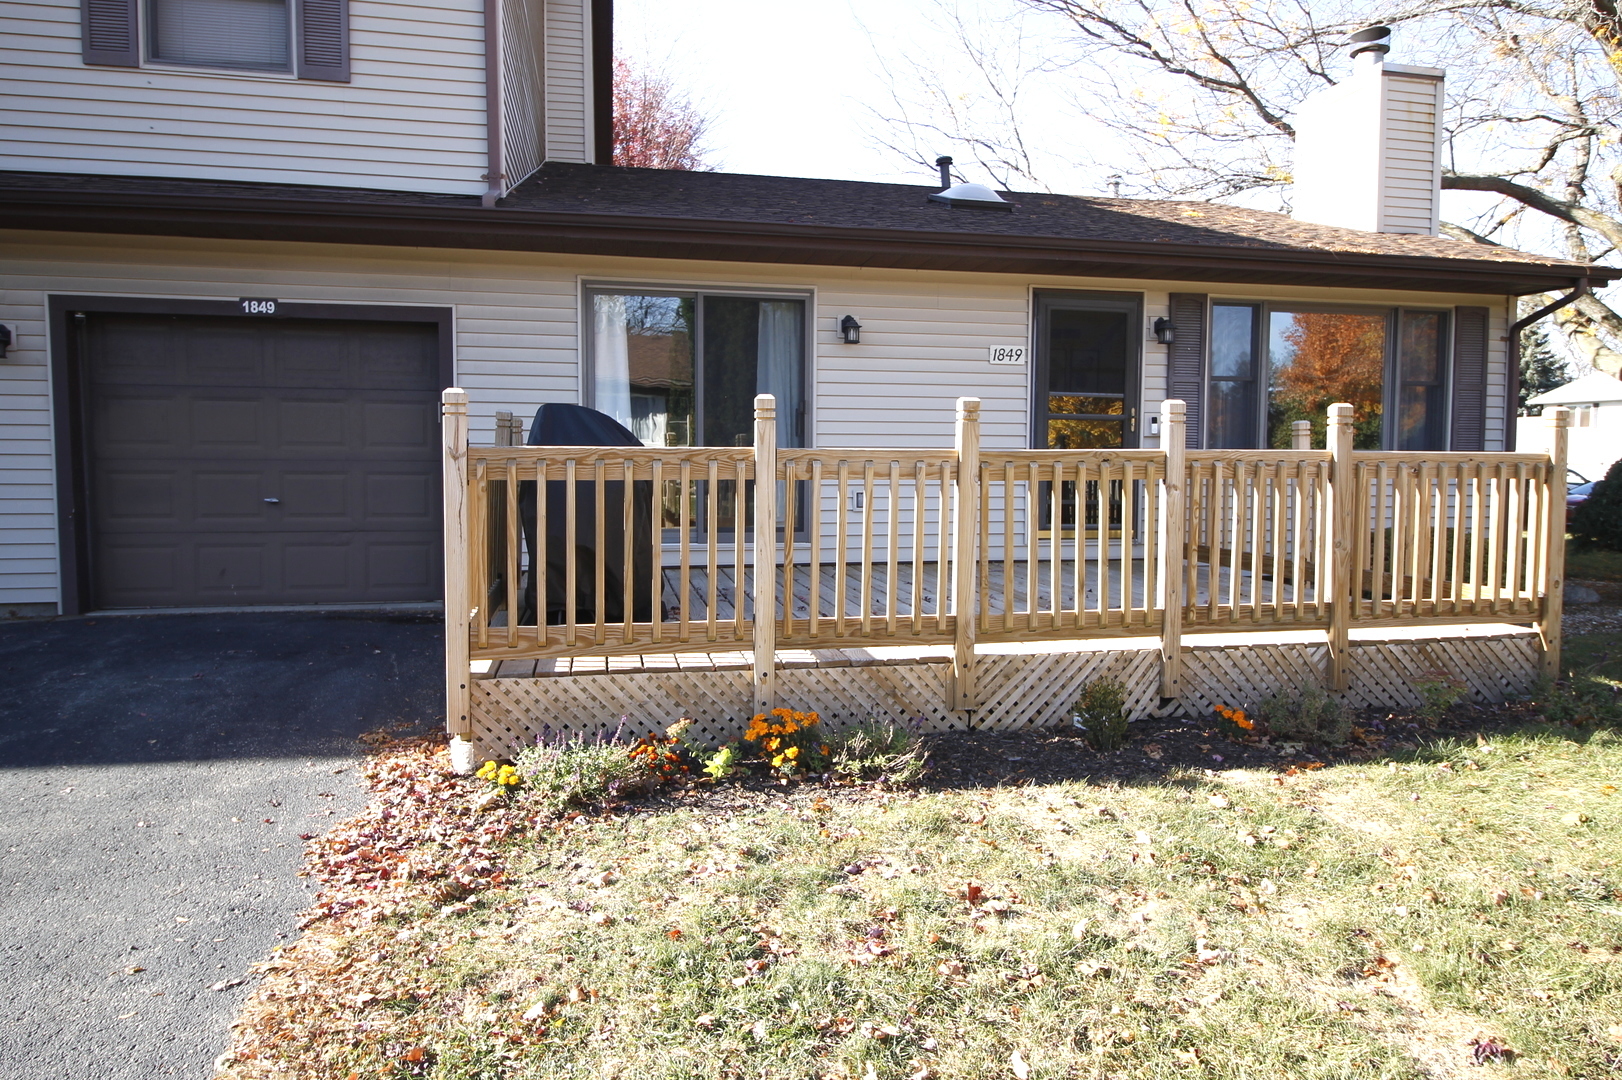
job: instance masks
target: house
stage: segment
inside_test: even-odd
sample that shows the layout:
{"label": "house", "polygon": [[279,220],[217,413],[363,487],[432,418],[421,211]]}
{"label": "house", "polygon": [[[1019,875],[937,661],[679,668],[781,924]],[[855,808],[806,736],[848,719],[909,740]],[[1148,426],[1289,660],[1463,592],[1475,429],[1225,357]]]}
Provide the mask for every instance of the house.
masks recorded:
{"label": "house", "polygon": [[579,401],[618,416],[648,442],[734,446],[749,438],[753,394],[776,395],[784,446],[949,446],[954,398],[980,397],[985,447],[1157,445],[1160,401],[1187,400],[1190,444],[1219,449],[1284,445],[1293,420],[1321,418],[1329,401],[1355,403],[1359,447],[1500,451],[1513,440],[1514,371],[1505,338],[1519,296],[1602,285],[1622,272],[1437,236],[1441,72],[1386,63],[1378,49],[1304,117],[1298,218],[1204,203],[990,192],[975,185],[900,185],[610,167],[610,0],[447,0],[434,4],[332,0],[13,0],[0,15],[9,49],[0,196],[0,319],[8,328],[0,501],[0,609],[12,612],[436,602],[441,591],[438,391],[453,384],[469,390],[474,440],[491,441],[497,411]]}
{"label": "house", "polygon": [[[1622,457],[1622,381],[1608,374],[1596,371],[1578,378],[1562,386],[1529,399],[1529,404],[1539,406],[1567,406],[1571,411],[1568,462],[1571,469],[1589,481],[1602,479],[1612,464]],[[1517,417],[1518,426],[1523,429],[1522,441],[1529,437],[1524,432],[1542,423],[1540,417]]]}

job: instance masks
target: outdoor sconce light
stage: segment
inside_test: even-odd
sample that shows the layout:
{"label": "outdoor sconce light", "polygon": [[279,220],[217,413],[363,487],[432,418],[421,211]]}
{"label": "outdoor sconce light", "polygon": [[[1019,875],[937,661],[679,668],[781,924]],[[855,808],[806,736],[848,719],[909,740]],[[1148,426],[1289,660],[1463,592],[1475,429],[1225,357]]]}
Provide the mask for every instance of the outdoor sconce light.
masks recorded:
{"label": "outdoor sconce light", "polygon": [[1154,320],[1152,329],[1155,339],[1159,344],[1168,345],[1175,341],[1175,335],[1173,325],[1169,318],[1161,317]]}
{"label": "outdoor sconce light", "polygon": [[841,320],[840,329],[844,344],[858,344],[860,340],[860,333],[861,325],[853,315],[847,315]]}
{"label": "outdoor sconce light", "polygon": [[7,356],[7,351],[13,343],[13,335],[10,327],[0,323],[0,359],[5,359]]}

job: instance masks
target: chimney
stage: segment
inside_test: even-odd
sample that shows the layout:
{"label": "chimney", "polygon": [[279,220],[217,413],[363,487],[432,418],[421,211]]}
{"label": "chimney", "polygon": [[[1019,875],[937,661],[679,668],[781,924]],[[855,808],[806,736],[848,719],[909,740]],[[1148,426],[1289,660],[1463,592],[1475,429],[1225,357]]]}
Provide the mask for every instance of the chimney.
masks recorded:
{"label": "chimney", "polygon": [[1297,112],[1293,189],[1293,216],[1299,220],[1376,232],[1437,235],[1439,222],[1444,72],[1439,69],[1386,63],[1390,27],[1373,25],[1353,33],[1348,40],[1355,69],[1350,77],[1307,98]]}

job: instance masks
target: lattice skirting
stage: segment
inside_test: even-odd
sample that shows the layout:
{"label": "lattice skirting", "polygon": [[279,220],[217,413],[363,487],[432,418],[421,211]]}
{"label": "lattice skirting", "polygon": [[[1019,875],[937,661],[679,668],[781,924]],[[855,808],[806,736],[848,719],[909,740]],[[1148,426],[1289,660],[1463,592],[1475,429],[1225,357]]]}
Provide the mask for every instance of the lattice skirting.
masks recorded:
{"label": "lattice skirting", "polygon": [[[829,724],[841,726],[870,718],[919,723],[925,730],[1010,729],[1068,723],[1071,705],[1087,682],[1108,675],[1126,685],[1130,714],[1136,719],[1154,715],[1208,716],[1218,704],[1250,706],[1266,695],[1320,681],[1327,646],[1320,643],[1200,645],[1184,650],[1184,692],[1174,702],[1159,699],[1160,658],[1155,648],[981,655],[976,664],[979,707],[971,715],[946,708],[950,665],[938,661],[858,666],[785,668],[778,671],[780,702],[795,708],[817,710]],[[752,702],[748,669],[608,673],[544,678],[475,677],[471,700],[477,752],[497,758],[539,738],[618,731],[624,739],[661,731],[682,715],[695,719],[695,735],[714,745],[739,736]],[[1541,653],[1536,633],[1516,631],[1497,635],[1354,642],[1349,655],[1351,686],[1341,697],[1351,707],[1407,709],[1422,703],[1413,685],[1439,671],[1464,680],[1472,700],[1486,704],[1527,693],[1536,677]]]}

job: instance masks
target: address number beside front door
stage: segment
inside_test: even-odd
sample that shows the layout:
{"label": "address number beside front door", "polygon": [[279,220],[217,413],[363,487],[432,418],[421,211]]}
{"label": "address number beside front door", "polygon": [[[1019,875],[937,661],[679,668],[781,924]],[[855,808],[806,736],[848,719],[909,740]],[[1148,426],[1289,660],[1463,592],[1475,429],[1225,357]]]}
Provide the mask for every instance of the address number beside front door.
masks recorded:
{"label": "address number beside front door", "polygon": [[1025,365],[1027,361],[1027,348],[1023,346],[1011,347],[1007,346],[1001,347],[993,346],[988,348],[988,363],[999,365]]}
{"label": "address number beside front door", "polygon": [[248,315],[272,315],[276,314],[278,303],[277,299],[261,298],[242,298],[238,302],[243,314]]}

